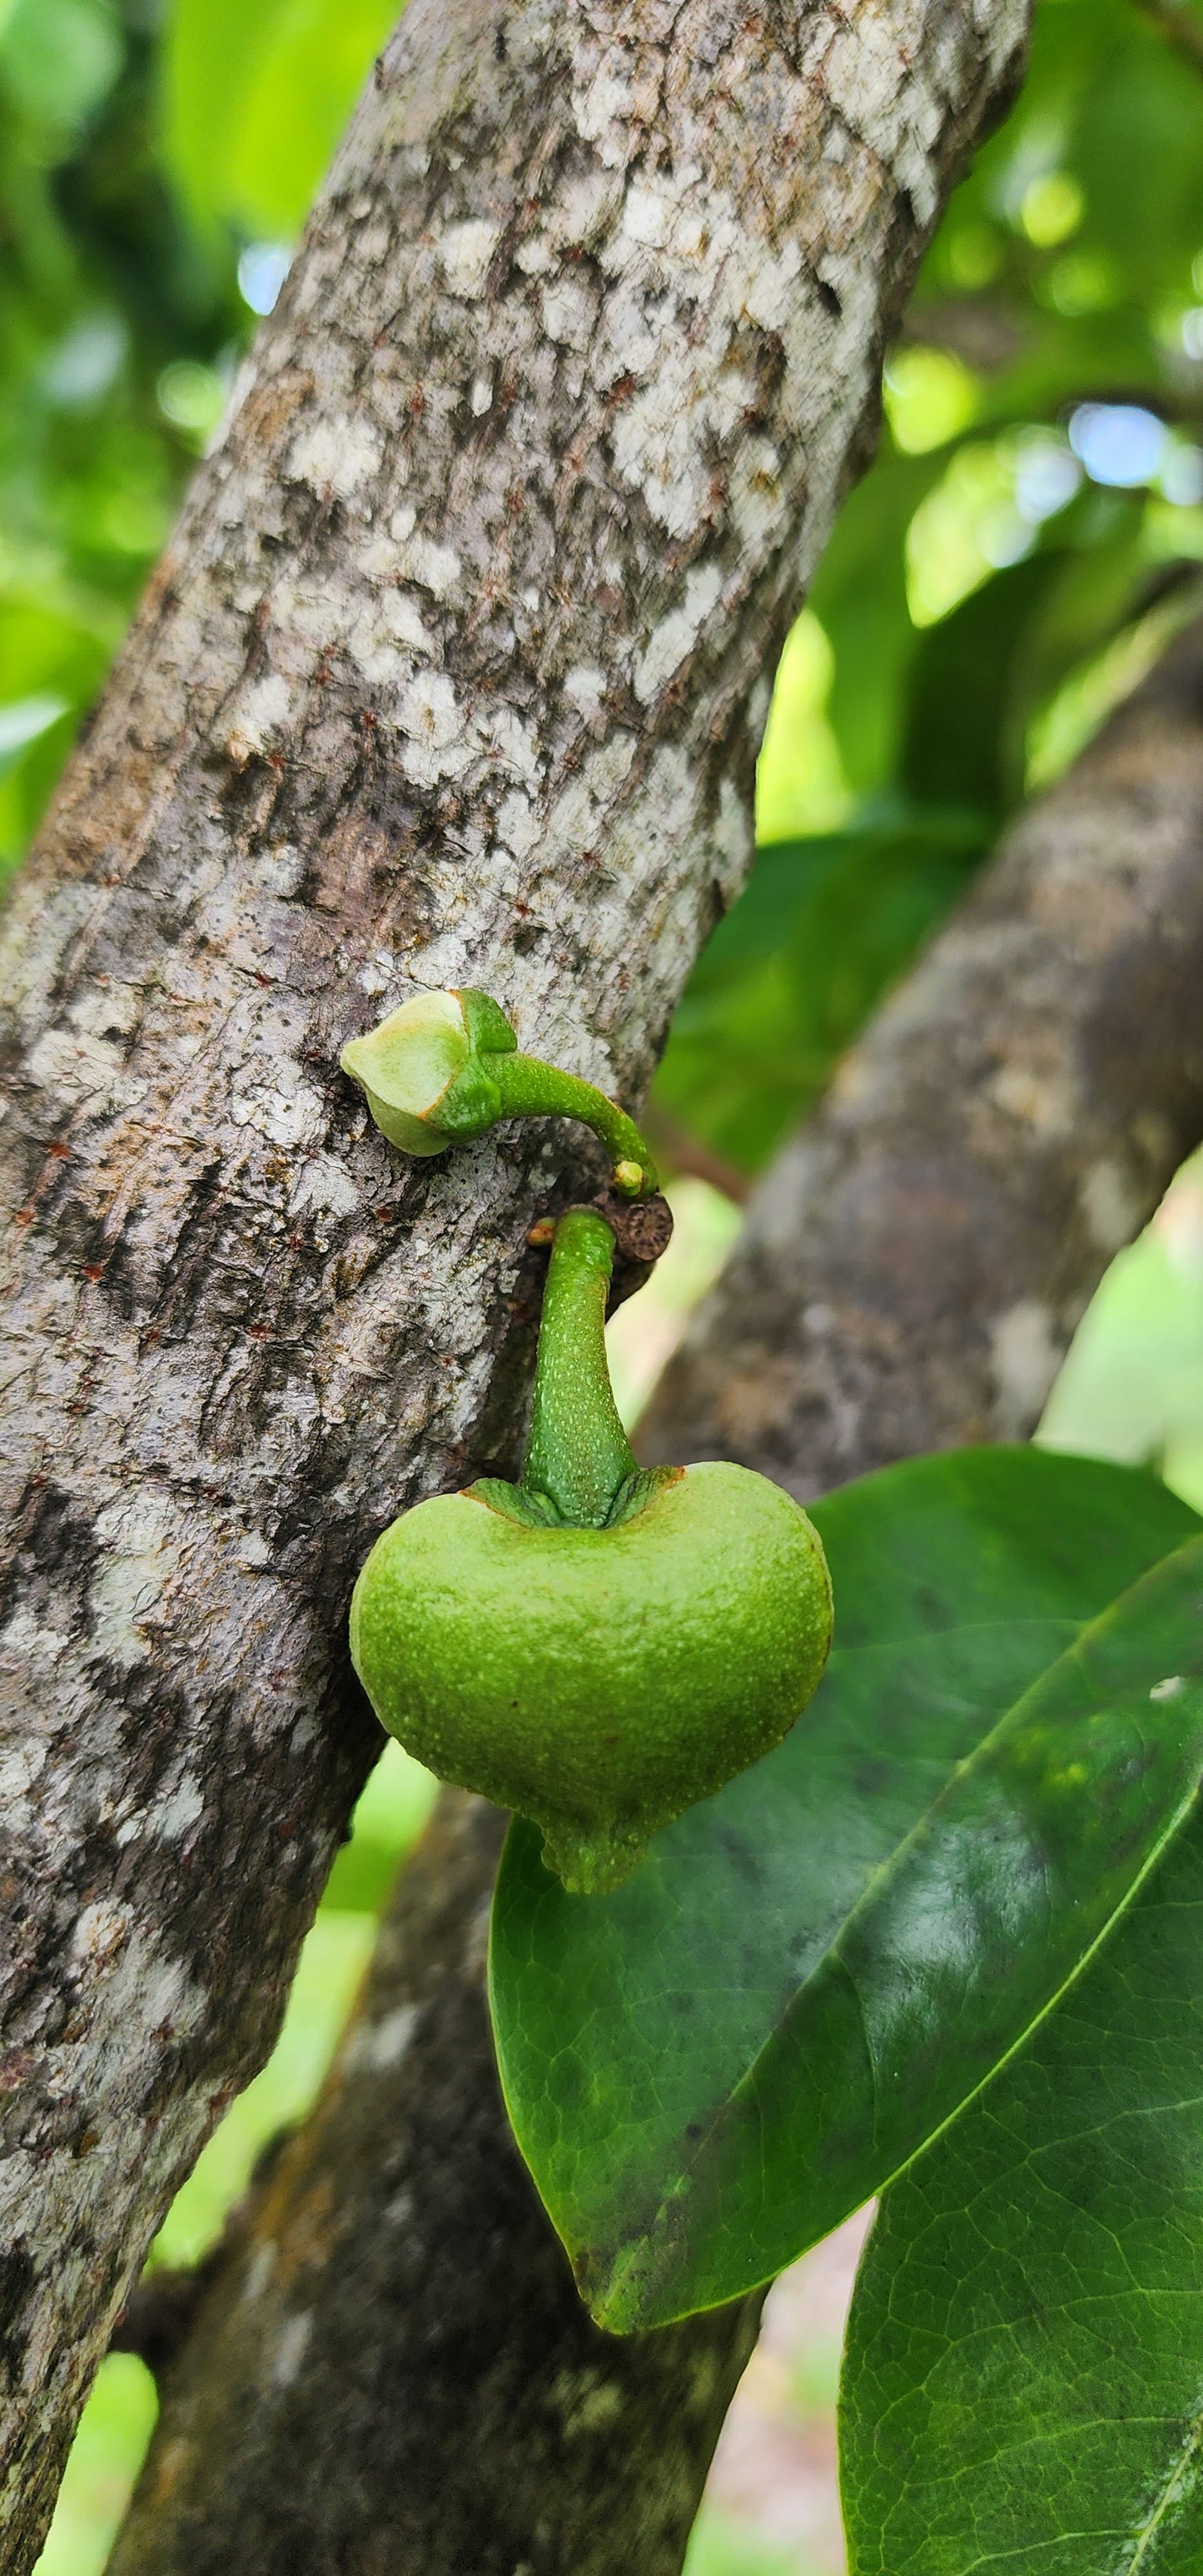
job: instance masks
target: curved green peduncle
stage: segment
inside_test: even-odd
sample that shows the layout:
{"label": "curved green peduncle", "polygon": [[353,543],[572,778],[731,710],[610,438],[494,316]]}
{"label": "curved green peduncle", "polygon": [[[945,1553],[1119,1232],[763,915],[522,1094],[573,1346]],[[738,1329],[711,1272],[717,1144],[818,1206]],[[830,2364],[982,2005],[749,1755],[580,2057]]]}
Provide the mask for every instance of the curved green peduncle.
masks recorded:
{"label": "curved green peduncle", "polygon": [[415,1155],[430,1156],[488,1133],[500,1118],[565,1115],[590,1127],[611,1153],[614,1187],[627,1198],[648,1198],[659,1188],[654,1161],[637,1127],[621,1108],[593,1084],[518,1050],[513,1027],[492,997],[471,988],[418,992],[363,1036],[347,1041],[339,1057],[344,1071],[361,1086],[376,1124],[395,1147]]}
{"label": "curved green peduncle", "polygon": [[517,1051],[489,1057],[489,1071],[499,1090],[502,1116],[555,1115],[576,1119],[593,1129],[613,1159],[615,1185],[627,1196],[648,1196],[659,1186],[655,1166],[644,1139],[628,1115],[593,1084],[532,1056]]}
{"label": "curved green peduncle", "polygon": [[563,1523],[579,1527],[604,1527],[620,1490],[638,1471],[614,1402],[604,1339],[606,1307],[615,1239],[605,1219],[591,1209],[573,1208],[557,1222],[542,1310],[529,1449],[518,1490],[549,1497]]}

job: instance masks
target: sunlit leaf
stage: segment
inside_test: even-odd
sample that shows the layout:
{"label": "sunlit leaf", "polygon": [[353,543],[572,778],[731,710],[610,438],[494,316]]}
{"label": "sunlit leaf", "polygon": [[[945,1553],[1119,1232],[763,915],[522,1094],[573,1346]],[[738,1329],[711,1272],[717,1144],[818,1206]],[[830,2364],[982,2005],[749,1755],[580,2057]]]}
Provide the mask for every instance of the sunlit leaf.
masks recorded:
{"label": "sunlit leaf", "polygon": [[44,693],[0,705],[0,777],[4,776],[31,744],[48,731],[68,710],[68,700],[55,695]]}
{"label": "sunlit leaf", "polygon": [[975,2092],[1074,1975],[1189,1802],[1203,1759],[1203,1529],[1188,1508],[1143,1474],[1031,1450],[980,1450],[941,1455],[865,1478],[816,1507],[836,1590],[837,1647],[818,1695],[779,1750],[657,1837],[645,1862],[612,1897],[570,1898],[542,1864],[538,1831],[515,1820],[494,1903],[491,1979],[499,2064],[516,2135],[595,2315],[614,2330],[640,2329],[730,2298],[776,2272],[888,2181]]}
{"label": "sunlit leaf", "polygon": [[400,15],[398,0],[271,0],[175,0],[166,57],[166,138],[171,161],[188,202],[199,218],[229,218],[251,236],[288,237],[299,230],[375,55]]}

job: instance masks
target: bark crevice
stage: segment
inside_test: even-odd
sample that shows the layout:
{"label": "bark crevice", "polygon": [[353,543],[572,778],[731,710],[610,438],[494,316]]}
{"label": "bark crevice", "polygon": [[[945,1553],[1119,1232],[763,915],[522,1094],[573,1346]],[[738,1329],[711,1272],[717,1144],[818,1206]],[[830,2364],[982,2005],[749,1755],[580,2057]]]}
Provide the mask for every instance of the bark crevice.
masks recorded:
{"label": "bark crevice", "polygon": [[269,2048],[302,1934],[376,1739],[349,1678],[342,1636],[352,1572],[400,1503],[460,1479],[474,1452],[531,1216],[566,1190],[564,1142],[507,1134],[420,1175],[401,1174],[336,1071],[340,1041],[418,984],[493,984],[527,1044],[637,1102],[694,953],[749,863],[752,767],[768,689],[746,698],[802,592],[875,409],[879,352],[951,179],[1015,75],[1026,0],[871,0],[851,13],[801,0],[756,15],[725,0],[413,0],[366,96],[37,850],[14,890],[3,932],[6,1241],[4,1518],[24,1532],[53,1490],[68,1498],[74,1553],[11,1551],[4,1654],[6,1822],[0,2243],[11,2255],[0,2512],[13,2576],[36,2556],[73,2419],[149,2236],[222,2106]]}
{"label": "bark crevice", "polygon": [[[434,1840],[405,1874],[387,1918],[362,2015],[256,2221],[256,2248],[222,2265],[164,2391],[163,2417],[110,2576],[213,2576],[234,2556],[262,2576],[503,2576],[520,2564],[537,2576],[677,2576],[711,2448],[755,2325],[758,2300],[628,2344],[597,2334],[576,2302],[561,2252],[516,2163],[487,2048],[482,1939],[497,1826],[491,1812],[447,1792]],[[638,1446],[645,1457],[743,1456],[805,1495],[902,1455],[1035,1426],[1059,1351],[1111,1252],[1138,1227],[1203,1129],[1203,627],[1192,629],[1056,790],[1020,818],[972,894],[848,1059],[829,1101],[779,1158],[755,1197],[745,1240],[669,1374]],[[547,2447],[565,2369],[594,2391],[593,2448]],[[272,2386],[273,2357],[301,2307],[309,2321],[305,2351],[283,2410]],[[255,2260],[290,2284],[273,2306],[247,2303]],[[384,2221],[392,2186],[405,2195],[403,2244]],[[304,2235],[317,2202],[336,2217],[320,2245]],[[679,2377],[709,2395],[677,2421]],[[443,2313],[471,2323],[471,2341],[441,2341]],[[423,1977],[432,1941],[443,1965],[437,1991]],[[305,2244],[303,2288],[289,2260]]]}

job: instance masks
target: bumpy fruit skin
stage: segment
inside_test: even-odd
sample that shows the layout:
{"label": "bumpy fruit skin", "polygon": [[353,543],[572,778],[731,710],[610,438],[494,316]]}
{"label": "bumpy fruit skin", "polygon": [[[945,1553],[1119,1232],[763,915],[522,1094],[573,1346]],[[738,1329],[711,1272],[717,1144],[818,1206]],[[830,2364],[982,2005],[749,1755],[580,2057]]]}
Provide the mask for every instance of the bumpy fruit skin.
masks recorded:
{"label": "bumpy fruit skin", "polygon": [[655,1471],[648,1500],[632,1516],[604,1529],[530,1525],[470,1490],[422,1503],[396,1520],[373,1547],[356,1584],[350,1616],[354,1664],[384,1726],[433,1771],[528,1816],[544,1829],[544,1858],[574,1893],[602,1893],[629,1875],[655,1831],[776,1746],[810,1698],[825,1666],[833,1627],[830,1583],[818,1533],[791,1496],[736,1464],[715,1463]]}

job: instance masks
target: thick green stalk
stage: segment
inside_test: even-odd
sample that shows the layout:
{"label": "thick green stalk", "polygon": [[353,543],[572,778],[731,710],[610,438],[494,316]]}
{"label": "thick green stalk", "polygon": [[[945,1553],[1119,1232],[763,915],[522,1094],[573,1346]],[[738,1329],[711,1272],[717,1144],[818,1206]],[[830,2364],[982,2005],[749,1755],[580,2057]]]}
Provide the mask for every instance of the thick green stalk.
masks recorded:
{"label": "thick green stalk", "polygon": [[614,1402],[604,1338],[606,1307],[615,1240],[606,1220],[591,1209],[574,1208],[558,1219],[542,1310],[529,1449],[519,1488],[526,1494],[547,1494],[563,1521],[577,1527],[603,1527],[622,1486],[638,1471]]}
{"label": "thick green stalk", "polygon": [[572,1117],[591,1127],[605,1145],[613,1158],[617,1186],[629,1195],[647,1196],[658,1187],[655,1167],[643,1137],[628,1115],[594,1085],[519,1051],[488,1054],[488,1072],[500,1095],[502,1116],[551,1115]]}

